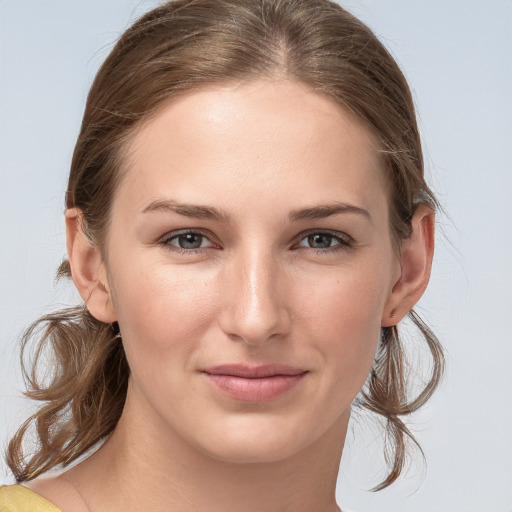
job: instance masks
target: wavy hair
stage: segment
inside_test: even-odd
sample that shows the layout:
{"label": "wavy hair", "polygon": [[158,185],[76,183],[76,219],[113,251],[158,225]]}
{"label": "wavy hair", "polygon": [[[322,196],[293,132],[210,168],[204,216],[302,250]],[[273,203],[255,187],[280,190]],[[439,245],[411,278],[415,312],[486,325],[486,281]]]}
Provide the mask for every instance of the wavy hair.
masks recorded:
{"label": "wavy hair", "polygon": [[[80,209],[87,237],[103,249],[110,218],[112,199],[121,176],[125,144],[130,135],[166,101],[204,86],[276,76],[297,80],[329,96],[365,123],[378,139],[390,190],[390,231],[397,247],[411,234],[411,220],[418,204],[426,204],[435,211],[438,202],[424,180],[422,151],[411,94],[406,81],[396,62],[368,27],[331,0],[176,0],[167,2],[141,17],[123,34],[96,75],[89,94],[81,128],[72,159],[65,207]],[[68,465],[113,431],[122,413],[130,371],[118,333],[118,326],[99,322],[81,306],[44,316],[29,328],[23,338],[23,351],[32,339],[36,340],[35,356],[29,368],[24,368],[28,396],[44,405],[24,423],[8,445],[7,462],[18,481],[29,480],[58,465]],[[411,397],[407,387],[407,363],[398,327],[384,328],[369,379],[356,404],[382,416],[386,421],[388,476],[376,489],[384,488],[397,479],[403,469],[407,453],[407,439],[415,441],[403,420],[427,401],[440,381],[445,361],[437,338],[413,311],[409,316],[419,329],[418,340],[425,341],[432,357],[431,373],[417,396]],[[25,455],[22,441],[34,427],[39,445],[31,456]],[[38,369],[46,351],[50,350],[51,370],[44,383],[40,380]],[[67,260],[59,268],[59,276],[71,276]]]}

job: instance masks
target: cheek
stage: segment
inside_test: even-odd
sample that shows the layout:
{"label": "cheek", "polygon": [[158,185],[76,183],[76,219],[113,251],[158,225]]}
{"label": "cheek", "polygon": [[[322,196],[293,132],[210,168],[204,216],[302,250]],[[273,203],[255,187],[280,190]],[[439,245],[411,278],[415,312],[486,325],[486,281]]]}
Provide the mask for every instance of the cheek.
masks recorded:
{"label": "cheek", "polygon": [[330,382],[341,387],[349,394],[356,395],[367,377],[374,359],[380,333],[382,312],[389,292],[389,285],[383,277],[390,274],[378,265],[356,267],[339,272],[339,277],[322,280],[322,286],[318,286],[320,280],[316,280],[317,286],[307,286],[302,296],[304,314],[298,329],[308,332],[309,338],[316,341],[317,348],[322,357],[324,366],[331,376]]}
{"label": "cheek", "polygon": [[183,268],[173,271],[167,266],[160,264],[130,265],[130,273],[123,272],[123,268],[118,267],[113,280],[115,284],[112,288],[114,307],[122,330],[123,340],[128,359],[132,366],[151,367],[157,364],[182,361],[184,359],[172,355],[191,353],[195,349],[212,315],[211,290],[207,281],[195,270]]}
{"label": "cheek", "polygon": [[376,265],[375,266],[361,264],[339,269],[323,275],[311,275],[306,285],[297,288],[297,294],[302,294],[305,311],[312,322],[315,317],[323,322],[317,322],[319,328],[332,329],[332,334],[346,335],[350,338],[379,327],[382,313],[389,291],[390,286],[383,277],[389,275],[389,271]]}

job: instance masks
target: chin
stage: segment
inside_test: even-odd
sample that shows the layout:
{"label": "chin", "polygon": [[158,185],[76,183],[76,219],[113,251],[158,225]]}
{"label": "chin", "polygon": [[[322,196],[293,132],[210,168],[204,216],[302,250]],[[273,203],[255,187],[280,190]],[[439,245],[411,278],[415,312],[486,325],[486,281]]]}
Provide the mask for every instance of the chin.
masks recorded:
{"label": "chin", "polygon": [[208,436],[200,436],[200,442],[193,443],[202,453],[215,460],[235,464],[256,464],[273,463],[287,459],[302,452],[319,440],[327,429],[319,429],[317,424],[309,430],[305,421],[295,421],[291,418],[281,418],[281,421],[268,421],[263,418],[247,417],[237,421],[232,421],[229,426],[219,427],[216,433],[211,428]]}
{"label": "chin", "polygon": [[203,453],[213,459],[222,462],[233,464],[269,464],[278,462],[289,458],[300,452],[302,447],[295,444],[284,444],[281,442],[270,442],[267,440],[260,442],[254,440],[244,443],[231,443],[220,446],[216,446],[211,449],[203,447]]}

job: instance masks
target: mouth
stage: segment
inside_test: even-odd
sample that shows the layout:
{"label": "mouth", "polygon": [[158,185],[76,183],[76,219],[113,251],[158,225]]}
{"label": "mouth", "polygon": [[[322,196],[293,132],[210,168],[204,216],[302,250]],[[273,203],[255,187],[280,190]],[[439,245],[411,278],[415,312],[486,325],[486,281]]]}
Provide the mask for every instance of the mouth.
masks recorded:
{"label": "mouth", "polygon": [[213,389],[232,399],[240,401],[254,403],[270,401],[279,397],[290,391],[298,385],[309,371],[288,365],[276,364],[257,366],[251,366],[236,364],[229,364],[206,368],[203,372]]}

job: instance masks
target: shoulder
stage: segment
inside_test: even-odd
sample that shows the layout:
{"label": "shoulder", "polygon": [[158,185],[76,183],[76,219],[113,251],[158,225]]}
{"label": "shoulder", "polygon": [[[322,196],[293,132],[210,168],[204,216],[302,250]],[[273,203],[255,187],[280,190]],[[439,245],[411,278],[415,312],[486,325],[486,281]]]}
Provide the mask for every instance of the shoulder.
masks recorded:
{"label": "shoulder", "polygon": [[10,485],[6,486],[0,487],[0,512],[61,512],[57,507],[33,491],[21,485]]}

